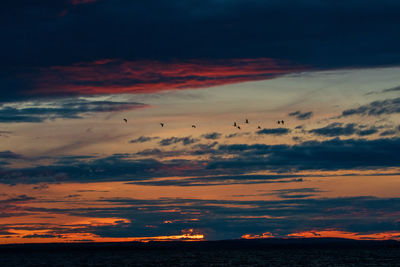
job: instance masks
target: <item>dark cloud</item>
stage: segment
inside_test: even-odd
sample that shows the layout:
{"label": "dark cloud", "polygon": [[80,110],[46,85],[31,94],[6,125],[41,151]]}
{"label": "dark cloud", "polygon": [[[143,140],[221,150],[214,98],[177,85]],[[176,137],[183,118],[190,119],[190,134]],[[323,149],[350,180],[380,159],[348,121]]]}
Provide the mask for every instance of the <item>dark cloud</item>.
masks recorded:
{"label": "dark cloud", "polygon": [[369,92],[365,95],[369,95],[383,93],[387,93],[400,91],[400,86],[397,86],[395,87],[384,89],[378,92],[374,91]]}
{"label": "dark cloud", "polygon": [[[346,231],[371,233],[389,231],[398,231],[398,224],[397,217],[392,215],[397,213],[400,207],[400,198],[380,198],[365,196],[366,197],[306,198],[285,198],[277,200],[225,200],[174,198],[161,198],[149,200],[129,198],[101,198],[98,202],[97,208],[85,209],[85,216],[102,218],[109,216],[129,219],[131,223],[127,224],[122,223],[116,227],[109,226],[101,227],[86,226],[88,231],[104,237],[149,236],[172,234],[178,229],[192,228],[201,229],[208,240],[237,238],[246,233],[256,233],[271,232],[278,237],[283,237],[288,234],[295,232],[332,229]],[[82,210],[78,208],[71,208],[67,209],[43,209],[42,212],[54,212],[78,216],[82,214]],[[299,189],[304,196],[308,190],[311,194],[317,193],[318,189]],[[45,228],[49,225],[31,225],[30,227]],[[6,226],[2,231],[7,231],[10,226]],[[157,226],[150,228],[145,225]],[[163,223],[167,220],[173,223]],[[58,229],[64,232],[68,229]],[[293,196],[296,192],[290,191]]]}
{"label": "dark cloud", "polygon": [[158,143],[162,146],[168,146],[173,144],[177,144],[180,143],[184,145],[184,146],[189,145],[195,143],[199,141],[198,139],[195,139],[190,136],[186,136],[188,137],[172,137],[164,139],[163,139]]}
{"label": "dark cloud", "polygon": [[[32,97],[27,94],[38,89],[36,82],[40,80],[41,88],[52,94],[67,91],[71,93],[90,92],[90,88],[104,89],[106,84],[115,83],[119,87],[136,82],[128,74],[131,68],[121,68],[119,78],[130,77],[129,83],[124,79],[102,80],[100,71],[100,80],[88,79],[99,69],[94,67],[80,73],[58,72],[57,68],[76,66],[93,63],[106,64],[108,59],[117,59],[123,62],[146,62],[153,61],[169,63],[173,60],[184,63],[194,59],[200,60],[229,59],[225,65],[229,67],[233,59],[248,59],[271,58],[280,62],[277,67],[287,61],[320,69],[329,68],[397,65],[400,61],[400,38],[397,34],[397,25],[400,21],[399,15],[400,5],[396,0],[371,1],[365,2],[354,0],[337,3],[300,0],[276,1],[247,0],[219,1],[209,0],[201,1],[189,0],[184,2],[175,0],[123,1],[101,1],[79,0],[80,5],[72,5],[70,1],[41,1],[35,4],[26,0],[4,2],[0,11],[2,39],[0,46],[1,68],[0,83],[0,98],[4,101],[24,97]],[[194,76],[190,85],[199,84],[216,84],[212,76]],[[154,82],[164,72],[154,69]],[[51,91],[51,85],[62,85]],[[234,79],[244,79],[238,73]],[[138,80],[150,77],[140,76]],[[45,77],[55,78],[46,81]],[[72,88],[78,84],[77,91]]]}
{"label": "dark cloud", "polygon": [[36,199],[33,197],[28,196],[24,194],[23,195],[13,196],[9,197],[9,198],[4,200],[0,200],[0,204],[13,203],[23,203]]}
{"label": "dark cloud", "polygon": [[303,175],[293,175],[289,174],[285,175],[273,174],[275,175],[231,175],[211,176],[199,177],[180,179],[171,179],[153,180],[141,181],[129,182],[129,184],[143,185],[162,186],[214,186],[221,185],[244,184],[254,184],[277,183],[286,183],[303,182]]}
{"label": "dark cloud", "polygon": [[[136,181],[149,182],[149,178],[156,184],[168,183],[184,185],[203,185],[215,183],[248,183],[260,182],[261,180],[248,175],[249,173],[266,170],[279,173],[285,173],[304,170],[376,170],[400,167],[400,160],[397,155],[400,148],[400,138],[367,140],[363,139],[352,139],[342,140],[337,138],[332,140],[303,142],[293,145],[240,144],[224,145],[211,144],[205,147],[186,146],[181,150],[154,150],[144,151],[133,154],[115,154],[111,156],[102,158],[71,158],[67,160],[55,159],[47,165],[39,165],[35,167],[17,168],[0,167],[0,182],[9,184],[20,183],[35,183],[68,181],[77,182],[112,181]],[[192,176],[197,178],[192,180],[160,182],[153,180],[158,177],[187,177]],[[175,159],[186,155],[207,155],[196,159]],[[207,179],[215,176],[224,176],[224,178]],[[150,158],[140,158],[145,156]],[[169,157],[173,159],[165,159]]]}
{"label": "dark cloud", "polygon": [[0,123],[30,122],[35,123],[50,119],[64,118],[69,119],[76,119],[83,118],[84,114],[99,112],[114,112],[118,111],[129,110],[146,107],[145,104],[134,102],[124,102],[102,101],[93,101],[82,99],[70,98],[72,99],[61,99],[49,101],[36,101],[32,103],[16,102],[13,103],[0,105]]}
{"label": "dark cloud", "polygon": [[299,120],[305,120],[311,118],[313,114],[313,112],[309,111],[311,112],[303,112],[303,113],[300,111],[295,111],[297,112],[293,112],[288,114],[289,116],[293,116],[297,118]]}
{"label": "dark cloud", "polygon": [[395,87],[382,90],[382,93],[393,92],[395,92],[400,91],[400,86],[397,86]]}
{"label": "dark cloud", "polygon": [[296,188],[292,189],[284,189],[274,190],[274,192],[270,194],[274,194],[280,197],[281,198],[288,199],[301,198],[305,198],[312,197],[322,192],[322,191],[317,188]]}
{"label": "dark cloud", "polygon": [[178,165],[182,165],[182,162],[171,163],[171,165],[167,166],[155,160],[149,159],[145,159],[139,160],[129,159],[127,155],[116,154],[110,157],[87,160],[71,160],[67,162],[61,160],[51,165],[43,165],[35,167],[14,169],[0,169],[0,182],[5,183],[26,183],[31,184],[43,182],[79,181],[99,181],[113,179],[119,180],[146,179],[155,175],[159,175],[163,176],[162,171],[162,167],[167,171],[169,167],[172,174],[174,166]]}
{"label": "dark cloud", "polygon": [[233,138],[243,136],[252,134],[249,132],[243,132],[241,133],[234,133],[226,135],[225,134],[225,138]]}
{"label": "dark cloud", "polygon": [[287,128],[265,128],[256,132],[259,135],[285,135],[289,133],[290,133],[291,130]]}
{"label": "dark cloud", "polygon": [[349,123],[345,125],[342,123],[332,123],[327,126],[320,128],[310,130],[309,132],[317,135],[324,136],[332,137],[345,136],[355,135],[362,136],[366,136],[374,134],[378,132],[378,129],[375,127],[371,127],[367,129],[364,127],[359,126],[354,123]]}
{"label": "dark cloud", "polygon": [[393,114],[400,113],[400,98],[396,98],[392,99],[388,99],[380,101],[375,101],[365,105],[363,105],[357,108],[344,110],[341,116],[344,117],[354,115],[371,116],[388,115]]}
{"label": "dark cloud", "polygon": [[148,142],[154,140],[159,139],[159,137],[151,137],[141,136],[135,139],[130,140],[129,143],[141,143]]}
{"label": "dark cloud", "polygon": [[388,136],[393,135],[400,134],[400,125],[397,127],[392,129],[388,129],[381,132],[380,135],[381,136]]}
{"label": "dark cloud", "polygon": [[310,170],[329,170],[352,169],[374,169],[394,167],[400,166],[400,161],[397,156],[397,150],[400,149],[400,138],[368,140],[362,139],[352,139],[342,140],[337,138],[321,142],[315,141],[305,142],[291,146],[287,145],[272,145],[272,146],[261,144],[247,145],[243,144],[227,145],[220,145],[218,151],[221,155],[228,154],[234,156],[228,159],[214,157],[213,161],[208,163],[207,168],[211,169],[228,171],[237,171],[241,169],[254,170],[263,170],[267,169],[281,171]]}
{"label": "dark cloud", "polygon": [[208,133],[201,136],[202,137],[206,139],[215,140],[220,138],[221,136],[221,134],[217,132],[212,132],[214,133]]}
{"label": "dark cloud", "polygon": [[14,152],[8,150],[6,151],[0,151],[0,159],[22,159],[23,157],[22,155],[14,153]]}

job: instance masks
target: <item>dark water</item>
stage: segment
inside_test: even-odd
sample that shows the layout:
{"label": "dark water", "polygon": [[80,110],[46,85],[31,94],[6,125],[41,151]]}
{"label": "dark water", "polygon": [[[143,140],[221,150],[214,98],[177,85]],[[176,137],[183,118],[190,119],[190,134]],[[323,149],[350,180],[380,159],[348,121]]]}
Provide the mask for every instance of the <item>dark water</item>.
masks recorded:
{"label": "dark water", "polygon": [[400,246],[395,243],[328,243],[321,243],[311,244],[307,241],[306,243],[280,243],[246,242],[226,241],[222,242],[205,242],[193,244],[172,243],[154,244],[109,244],[47,245],[43,246],[39,245],[4,247],[0,248],[0,266],[400,266]]}

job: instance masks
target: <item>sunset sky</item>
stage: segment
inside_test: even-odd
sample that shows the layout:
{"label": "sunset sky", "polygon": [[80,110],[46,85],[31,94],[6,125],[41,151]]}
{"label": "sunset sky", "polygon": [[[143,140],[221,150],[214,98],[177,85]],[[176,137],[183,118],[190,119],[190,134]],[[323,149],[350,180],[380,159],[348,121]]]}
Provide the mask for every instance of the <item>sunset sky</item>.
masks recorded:
{"label": "sunset sky", "polygon": [[0,244],[58,242],[180,240],[215,240],[245,238],[341,237],[359,239],[400,239],[400,17],[400,2],[392,0],[373,1],[261,0],[43,0],[39,1],[17,0],[2,2],[0,12]]}

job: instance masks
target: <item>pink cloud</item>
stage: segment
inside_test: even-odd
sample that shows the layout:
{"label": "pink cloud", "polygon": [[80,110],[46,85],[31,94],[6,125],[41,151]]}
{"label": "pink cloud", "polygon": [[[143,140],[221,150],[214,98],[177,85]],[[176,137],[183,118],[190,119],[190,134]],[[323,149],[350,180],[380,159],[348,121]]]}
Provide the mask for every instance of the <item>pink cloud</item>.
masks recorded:
{"label": "pink cloud", "polygon": [[293,65],[283,61],[278,61],[267,58],[260,58],[256,59],[237,59],[215,60],[194,60],[166,62],[145,60],[141,61],[126,61],[107,59],[80,63],[69,66],[55,66],[41,69],[41,75],[35,79],[35,88],[32,93],[46,95],[61,95],[65,94],[82,95],[120,93],[152,93],[167,90],[179,90],[193,88],[200,88],[251,81],[270,79],[286,74],[305,70],[304,66]]}

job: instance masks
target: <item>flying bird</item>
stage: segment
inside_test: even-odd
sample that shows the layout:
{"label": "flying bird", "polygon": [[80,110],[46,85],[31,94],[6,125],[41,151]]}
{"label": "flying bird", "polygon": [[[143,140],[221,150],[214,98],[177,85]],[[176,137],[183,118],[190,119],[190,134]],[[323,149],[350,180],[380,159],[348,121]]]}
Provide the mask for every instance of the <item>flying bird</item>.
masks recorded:
{"label": "flying bird", "polygon": [[160,123],[161,127],[164,127],[164,123]]}
{"label": "flying bird", "polygon": [[122,119],[126,122],[124,123],[127,123],[127,119],[126,118]]}

